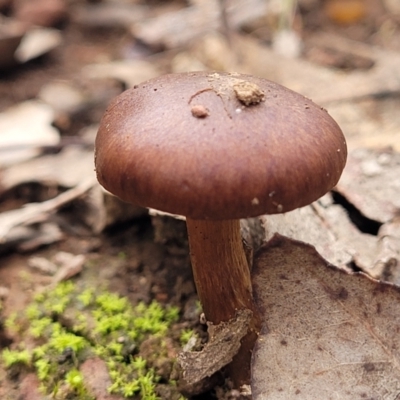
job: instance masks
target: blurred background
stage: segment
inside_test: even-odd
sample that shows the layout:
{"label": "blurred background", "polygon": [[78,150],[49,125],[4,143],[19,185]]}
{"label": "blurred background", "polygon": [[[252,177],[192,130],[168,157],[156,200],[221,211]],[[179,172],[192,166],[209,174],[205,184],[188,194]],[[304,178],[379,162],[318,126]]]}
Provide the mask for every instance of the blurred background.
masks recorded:
{"label": "blurred background", "polygon": [[[142,81],[163,73],[199,70],[212,70],[246,72],[274,80],[309,97],[329,110],[342,126],[351,148],[359,146],[400,146],[398,110],[400,82],[400,3],[395,0],[175,0],[168,1],[109,0],[0,0],[0,124],[4,122],[13,107],[34,99],[36,105],[47,106],[52,115],[45,122],[56,129],[51,139],[37,144],[54,146],[57,141],[90,141],[88,131],[94,128],[111,98],[123,90]],[[6,157],[4,148],[7,134],[3,128],[0,133],[0,158]],[[34,144],[34,138],[30,136],[28,142]]]}

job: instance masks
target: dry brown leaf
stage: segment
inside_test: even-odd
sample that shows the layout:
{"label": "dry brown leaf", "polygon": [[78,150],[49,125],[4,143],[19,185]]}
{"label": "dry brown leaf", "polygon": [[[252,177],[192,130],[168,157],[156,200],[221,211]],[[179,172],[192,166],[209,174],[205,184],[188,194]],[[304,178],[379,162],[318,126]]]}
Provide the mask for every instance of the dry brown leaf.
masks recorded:
{"label": "dry brown leaf", "polygon": [[79,184],[84,180],[94,179],[93,152],[81,148],[76,146],[67,147],[61,152],[57,154],[51,154],[29,160],[15,165],[11,168],[3,170],[0,180],[0,193],[11,189],[19,185],[29,182],[37,182],[44,185],[55,186],[59,185],[64,187],[71,188]]}
{"label": "dry brown leaf", "polygon": [[329,41],[332,46],[336,43],[336,49],[345,52],[356,53],[370,59],[374,63],[373,67],[365,71],[357,71],[345,73],[317,65],[304,59],[296,59],[295,63],[290,59],[280,56],[268,47],[250,37],[240,36],[235,36],[235,45],[239,47],[239,51],[243,58],[243,64],[249,68],[249,73],[273,80],[305,95],[317,103],[325,106],[333,102],[345,102],[360,98],[388,93],[397,93],[400,89],[398,74],[400,63],[400,57],[398,53],[367,45],[341,37],[323,35],[325,43]]}
{"label": "dry brown leaf", "polygon": [[92,179],[87,179],[75,187],[64,192],[52,199],[39,203],[28,203],[22,208],[4,212],[0,214],[0,245],[7,242],[12,234],[12,230],[21,226],[26,226],[47,221],[48,215],[54,213],[61,207],[67,204],[88,192],[93,186],[98,184]]}
{"label": "dry brown leaf", "polygon": [[335,204],[330,193],[308,206],[287,213],[260,217],[265,231],[264,236],[267,241],[276,233],[312,244],[327,261],[339,267],[344,268],[354,265],[375,278],[400,284],[400,220],[398,216],[400,209],[400,202],[398,194],[400,190],[400,154],[389,149],[379,150],[358,149],[351,152],[348,157],[347,165],[335,190],[354,206],[360,214],[376,222],[365,222],[372,229],[358,228],[351,219],[347,210],[339,204]]}
{"label": "dry brown leaf", "polygon": [[14,20],[10,20],[6,18],[1,17],[0,22],[0,54],[2,55],[0,59],[0,70],[4,70],[15,66],[16,62],[14,55],[15,51],[19,45],[24,34],[26,30],[24,24]]}
{"label": "dry brown leaf", "polygon": [[5,167],[37,156],[41,151],[41,146],[53,146],[59,144],[59,133],[55,128],[51,126],[54,118],[54,111],[47,105],[39,101],[31,100],[20,103],[10,108],[0,114],[0,167]]}
{"label": "dry brown leaf", "polygon": [[378,234],[379,240],[376,254],[372,269],[368,271],[372,276],[400,285],[400,219],[395,220],[384,224],[380,229]]}
{"label": "dry brown leaf", "polygon": [[211,376],[232,361],[233,358],[237,353],[240,347],[240,341],[247,332],[252,313],[250,310],[240,310],[235,318],[227,322],[216,325],[209,324],[209,340],[203,350],[197,352],[191,351],[188,352],[184,351],[179,354],[178,359],[183,371],[183,377],[188,384],[195,385],[205,378]]}
{"label": "dry brown leaf", "polygon": [[132,87],[137,84],[155,77],[162,74],[161,72],[154,62],[149,62],[142,60],[123,60],[119,61],[115,61],[106,63],[105,62],[88,65],[83,68],[83,75],[88,78],[93,79],[104,79],[109,78],[116,79],[124,83],[128,87]]}
{"label": "dry brown leaf", "polygon": [[349,154],[348,162],[341,178],[337,186],[337,190],[365,216],[373,220],[383,223],[388,222],[400,214],[400,154],[389,150],[379,150],[357,149]]}
{"label": "dry brown leaf", "polygon": [[20,64],[36,58],[45,54],[59,46],[63,42],[63,37],[60,31],[56,29],[50,28],[35,27],[27,31],[15,53],[15,58]]}
{"label": "dry brown leaf", "polygon": [[[268,241],[277,233],[292,239],[303,241],[312,244],[325,259],[334,264],[344,268],[353,261],[353,256],[352,251],[347,248],[345,244],[340,241],[341,238],[336,236],[331,230],[331,227],[326,224],[322,215],[316,209],[317,203],[321,202],[321,206],[325,212],[330,206],[343,211],[341,207],[332,205],[331,195],[327,194],[321,199],[311,205],[297,209],[287,213],[271,215],[264,215],[259,217],[264,228],[264,240]],[[350,222],[345,214],[336,215],[336,222],[342,226],[348,226]],[[360,236],[352,236],[357,239]]]}
{"label": "dry brown leaf", "polygon": [[249,36],[235,35],[235,48],[240,56],[241,63],[234,69],[239,72],[245,72],[275,81],[310,98],[315,102],[325,107],[340,125],[348,140],[349,148],[393,146],[396,150],[400,150],[400,119],[398,115],[399,104],[398,96],[389,94],[398,93],[400,89],[400,82],[398,78],[400,65],[400,59],[399,54],[369,45],[349,40],[345,38],[331,35],[323,35],[319,33],[319,42],[335,44],[335,50],[347,54],[355,54],[371,60],[374,65],[371,69],[346,72],[340,71],[318,65],[303,58],[292,60],[275,53],[271,48]]}
{"label": "dry brown leaf", "polygon": [[[16,227],[26,226],[40,222],[47,221],[47,216],[57,211],[60,205],[65,205],[65,202],[79,201],[79,206],[74,212],[73,218],[68,219],[70,224],[74,219],[79,220],[96,233],[115,222],[137,217],[145,212],[143,208],[122,202],[114,196],[104,191],[96,181],[93,163],[93,152],[77,146],[71,146],[56,154],[47,155],[23,162],[3,170],[0,179],[0,195],[20,185],[35,182],[51,188],[59,186],[67,188],[71,188],[69,192],[76,195],[67,196],[60,194],[61,203],[57,198],[44,203],[29,204],[22,208],[0,213],[0,247],[9,242],[22,242],[31,238],[35,232],[15,230]],[[90,187],[85,190],[87,183]],[[83,184],[84,190],[80,189]]]}
{"label": "dry brown leaf", "polygon": [[264,324],[253,354],[252,381],[253,400],[288,400],[339,399],[343,400],[366,399],[398,399],[400,394],[400,291],[398,287],[373,280],[362,273],[349,274],[328,264],[311,246],[276,235],[258,254],[253,271],[255,294],[265,319]]}
{"label": "dry brown leaf", "polygon": [[368,273],[377,261],[378,248],[381,247],[377,236],[361,232],[351,221],[346,210],[341,206],[333,202],[332,196],[329,192],[322,198],[308,206],[294,210],[288,213],[272,215],[264,215],[260,217],[265,231],[264,236],[265,240],[271,239],[277,233],[293,239],[302,241],[313,245],[322,256],[329,262],[343,269],[347,269],[354,263],[361,269]]}
{"label": "dry brown leaf", "polygon": [[[134,37],[154,48],[174,48],[187,45],[194,40],[211,31],[218,29],[221,25],[220,10],[220,5],[218,1],[214,0],[202,1],[204,0],[192,0],[190,5],[179,10],[164,13],[152,18],[146,18],[132,24],[131,30]],[[231,28],[236,29],[246,23],[253,21],[270,12],[273,8],[269,3],[263,0],[231,0],[226,9],[228,16],[229,24]]]}

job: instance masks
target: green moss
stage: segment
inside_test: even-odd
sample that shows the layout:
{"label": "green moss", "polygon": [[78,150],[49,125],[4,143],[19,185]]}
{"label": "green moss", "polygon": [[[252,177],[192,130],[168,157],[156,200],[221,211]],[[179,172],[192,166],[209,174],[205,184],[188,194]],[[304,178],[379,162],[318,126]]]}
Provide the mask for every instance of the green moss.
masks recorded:
{"label": "green moss", "polygon": [[[96,288],[80,288],[70,281],[61,283],[52,290],[36,295],[32,303],[26,308],[24,317],[12,315],[4,324],[11,331],[19,332],[37,346],[29,350],[23,348],[18,350],[4,349],[1,355],[2,362],[7,369],[16,364],[35,371],[41,383],[41,390],[56,399],[92,399],[85,386],[84,378],[79,370],[80,365],[90,357],[98,356],[106,363],[112,383],[108,389],[110,393],[147,400],[157,400],[157,382],[168,379],[157,375],[156,359],[165,357],[165,337],[173,323],[179,320],[179,309],[175,307],[163,307],[155,301],[147,305],[143,303],[132,306],[127,299],[104,290],[97,294]],[[143,358],[139,351],[144,341],[151,346],[148,359]]]}
{"label": "green moss", "polygon": [[78,336],[73,333],[66,332],[63,328],[59,330],[53,330],[50,338],[48,344],[50,350],[55,349],[56,353],[60,354],[67,349],[72,349],[73,352],[77,353],[81,350],[89,346],[88,342],[82,337]]}
{"label": "green moss", "polygon": [[192,331],[194,330],[186,329],[182,331],[180,337],[180,342],[182,346],[186,345],[192,337],[196,337],[196,334]]}
{"label": "green moss", "polygon": [[87,393],[86,389],[84,385],[84,381],[83,376],[80,371],[75,368],[70,370],[69,370],[65,376],[65,383],[78,395],[80,399],[87,397]]}
{"label": "green moss", "polygon": [[37,304],[34,303],[29,305],[28,306],[26,309],[25,314],[28,319],[32,321],[41,317],[41,314],[40,309]]}
{"label": "green moss", "polygon": [[11,313],[8,318],[5,319],[4,325],[11,334],[15,334],[18,333],[21,327],[17,321],[18,316],[16,312],[12,313]]}
{"label": "green moss", "polygon": [[115,294],[111,293],[102,293],[96,297],[95,302],[98,307],[98,311],[104,313],[108,315],[112,315],[116,313],[123,313],[128,307],[128,302],[126,298],[119,297]]}
{"label": "green moss", "polygon": [[138,394],[141,394],[141,399],[146,400],[158,399],[156,392],[156,385],[158,378],[155,374],[153,369],[146,367],[146,360],[145,360],[139,356],[135,358],[131,357],[130,362],[125,364],[119,363],[108,363],[110,371],[110,375],[113,381],[113,383],[108,390],[113,394],[119,394],[125,397],[131,397]]}
{"label": "green moss", "polygon": [[95,292],[94,288],[88,288],[84,290],[77,296],[77,299],[81,302],[84,307],[89,307],[87,306],[91,305],[94,300],[94,296]]}
{"label": "green moss", "polygon": [[44,334],[46,330],[50,330],[53,323],[52,319],[48,317],[44,317],[40,318],[31,320],[30,326],[29,328],[29,332],[34,338],[38,338],[44,335]]}
{"label": "green moss", "polygon": [[28,365],[30,364],[31,358],[30,353],[26,350],[22,350],[22,351],[6,349],[2,351],[2,359],[4,364],[6,368],[8,368],[17,364],[21,364]]}

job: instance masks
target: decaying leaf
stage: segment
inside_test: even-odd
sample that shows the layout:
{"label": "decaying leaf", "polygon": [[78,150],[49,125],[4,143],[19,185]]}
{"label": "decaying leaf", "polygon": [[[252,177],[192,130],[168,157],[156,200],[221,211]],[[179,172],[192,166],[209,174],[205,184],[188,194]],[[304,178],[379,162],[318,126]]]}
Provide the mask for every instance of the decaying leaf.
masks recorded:
{"label": "decaying leaf", "polygon": [[46,257],[36,256],[32,256],[28,261],[28,266],[42,272],[43,274],[52,275],[50,286],[54,287],[60,282],[68,279],[82,271],[85,260],[86,262],[86,257],[82,254],[75,255],[71,253],[61,251],[57,253],[50,259]]}
{"label": "decaying leaf", "polygon": [[49,224],[49,217],[65,206],[74,202],[76,206],[73,213],[68,220],[69,227],[75,223],[84,225],[97,234],[106,227],[118,221],[137,217],[146,212],[143,208],[123,202],[100,187],[96,180],[93,168],[93,152],[77,146],[71,146],[64,149],[61,153],[47,155],[22,162],[9,168],[3,170],[0,179],[0,195],[11,191],[16,187],[34,182],[47,187],[62,187],[68,190],[54,198],[42,203],[30,203],[21,208],[7,211],[0,214],[0,251],[14,247],[23,250],[31,250],[43,244],[48,244],[61,239],[62,234],[56,223]]}
{"label": "decaying leaf", "polygon": [[396,284],[400,283],[400,220],[398,216],[400,208],[399,196],[400,188],[400,154],[390,150],[379,150],[357,149],[350,153],[346,167],[340,180],[335,190],[357,209],[360,215],[374,221],[375,233],[363,231],[352,221],[347,210],[341,205],[335,203],[330,193],[308,206],[284,214],[260,216],[265,231],[264,236],[267,241],[276,233],[312,244],[321,255],[329,262],[343,268],[353,265],[375,278],[392,282]]}
{"label": "decaying leaf", "polygon": [[51,284],[52,287],[54,287],[60,282],[68,279],[74,276],[82,271],[85,260],[86,262],[86,257],[82,254],[75,255],[71,253],[63,252],[58,252],[54,257],[54,262],[60,267],[56,273],[53,277]]}
{"label": "decaying leaf", "polygon": [[[65,237],[59,226],[53,221],[49,220],[40,224],[24,225],[17,225],[8,231],[6,238],[0,238],[0,254],[8,251],[12,249],[16,249],[21,252],[30,252],[42,246],[53,244],[61,240]],[[2,213],[0,216],[0,221],[4,221]]]}
{"label": "decaying leaf", "polygon": [[88,65],[83,70],[84,75],[91,79],[112,78],[116,79],[127,85],[127,87],[132,87],[136,84],[143,82],[160,75],[161,73],[159,69],[153,63],[142,60],[126,60],[122,61],[116,61],[108,63],[103,63]]}
{"label": "decaying leaf", "polygon": [[26,204],[23,208],[9,211],[0,214],[0,244],[7,242],[9,236],[13,229],[18,227],[46,221],[48,216],[56,211],[61,207],[87,192],[96,184],[93,179],[89,179],[82,182],[75,187],[64,192],[52,199],[39,203],[32,203]]}
{"label": "decaying leaf", "polygon": [[70,189],[85,180],[94,179],[93,162],[93,152],[81,148],[76,146],[66,147],[62,152],[55,154],[51,154],[25,161],[15,165],[11,168],[5,169],[2,173],[0,180],[0,193],[11,189],[16,186],[29,182],[35,182],[50,186],[62,186]]}
{"label": "decaying leaf", "polygon": [[363,215],[373,220],[383,223],[388,222],[400,214],[400,153],[389,150],[358,149],[350,153],[346,168],[338,184],[337,189],[348,201],[358,208]]}
{"label": "decaying leaf", "polygon": [[400,285],[400,219],[395,219],[394,221],[386,223],[381,227],[378,234],[379,240],[374,264],[369,272],[372,276]]}
{"label": "decaying leaf", "polygon": [[[260,217],[264,228],[265,241],[268,241],[277,233],[284,235],[292,239],[300,240],[315,246],[320,254],[328,260],[329,262],[344,268],[352,261],[352,251],[347,249],[337,236],[332,232],[330,228],[324,221],[323,216],[316,212],[314,205],[319,202],[326,206],[322,206],[324,210],[333,206],[330,194],[327,194],[321,199],[311,205],[297,209],[287,213],[272,215],[265,215]],[[336,223],[343,225],[344,222],[346,226],[350,223],[345,213],[341,215],[336,214]],[[338,212],[343,211],[340,206],[334,206],[339,209]]]}
{"label": "decaying leaf", "polygon": [[24,34],[26,30],[25,25],[17,21],[1,18],[0,25],[0,54],[2,55],[0,61],[0,70],[7,69],[11,67],[15,66],[16,62],[14,54],[19,45]]}
{"label": "decaying leaf", "polygon": [[256,258],[253,270],[253,279],[256,298],[264,317],[263,328],[254,350],[252,364],[252,391],[254,400],[281,399],[288,400],[339,399],[343,400],[366,399],[398,399],[400,394],[400,292],[399,287],[374,280],[361,273],[350,274],[328,264],[311,246],[277,235],[260,250]]}
{"label": "decaying leaf", "polygon": [[62,35],[60,31],[56,29],[50,28],[41,28],[37,27],[29,30],[27,32],[23,38],[20,45],[15,53],[15,57],[20,63],[24,63],[40,56],[47,53],[52,50],[58,46],[62,43]]}
{"label": "decaying leaf", "polygon": [[[198,38],[202,35],[212,30],[218,29],[221,24],[220,11],[220,4],[215,0],[204,1],[192,0],[190,6],[171,12],[162,14],[156,17],[143,19],[132,24],[131,30],[133,35],[141,41],[155,48],[160,47],[172,48],[185,45]],[[234,29],[258,18],[262,15],[266,15],[274,7],[269,7],[269,3],[262,0],[232,0],[227,11],[230,24]]]}
{"label": "decaying leaf", "polygon": [[59,134],[57,130],[51,126],[54,116],[54,112],[49,106],[34,100],[21,103],[8,109],[0,115],[0,167],[2,167],[20,162],[37,156],[41,151],[40,147],[45,146],[51,146],[59,143]]}
{"label": "decaying leaf", "polygon": [[209,324],[209,340],[201,352],[183,352],[179,354],[178,359],[183,371],[183,377],[188,384],[194,385],[207,377],[209,377],[231,362],[233,358],[237,353],[240,347],[241,339],[246,335],[252,314],[251,310],[240,310],[235,318],[228,322],[215,325]]}
{"label": "decaying leaf", "polygon": [[316,247],[317,251],[329,262],[341,268],[346,269],[353,263],[359,268],[369,272],[376,261],[379,243],[379,237],[361,232],[351,221],[345,209],[340,205],[333,203],[332,195],[328,193],[324,197],[308,206],[283,214],[260,216],[265,232],[265,240],[271,239],[276,233],[311,244]]}

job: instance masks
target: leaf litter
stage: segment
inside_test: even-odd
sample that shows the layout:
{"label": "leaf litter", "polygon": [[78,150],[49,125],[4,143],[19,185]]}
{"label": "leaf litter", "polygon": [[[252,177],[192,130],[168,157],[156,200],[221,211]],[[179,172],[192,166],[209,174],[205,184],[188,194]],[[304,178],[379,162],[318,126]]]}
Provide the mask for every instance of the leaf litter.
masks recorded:
{"label": "leaf litter", "polygon": [[256,298],[265,318],[263,327],[254,350],[252,364],[252,391],[254,400],[278,399],[336,399],[351,400],[359,398],[378,399],[397,399],[400,392],[400,335],[400,289],[392,284],[379,282],[362,273],[347,273],[329,264],[309,245],[276,235],[258,253],[253,270],[253,279]]}

